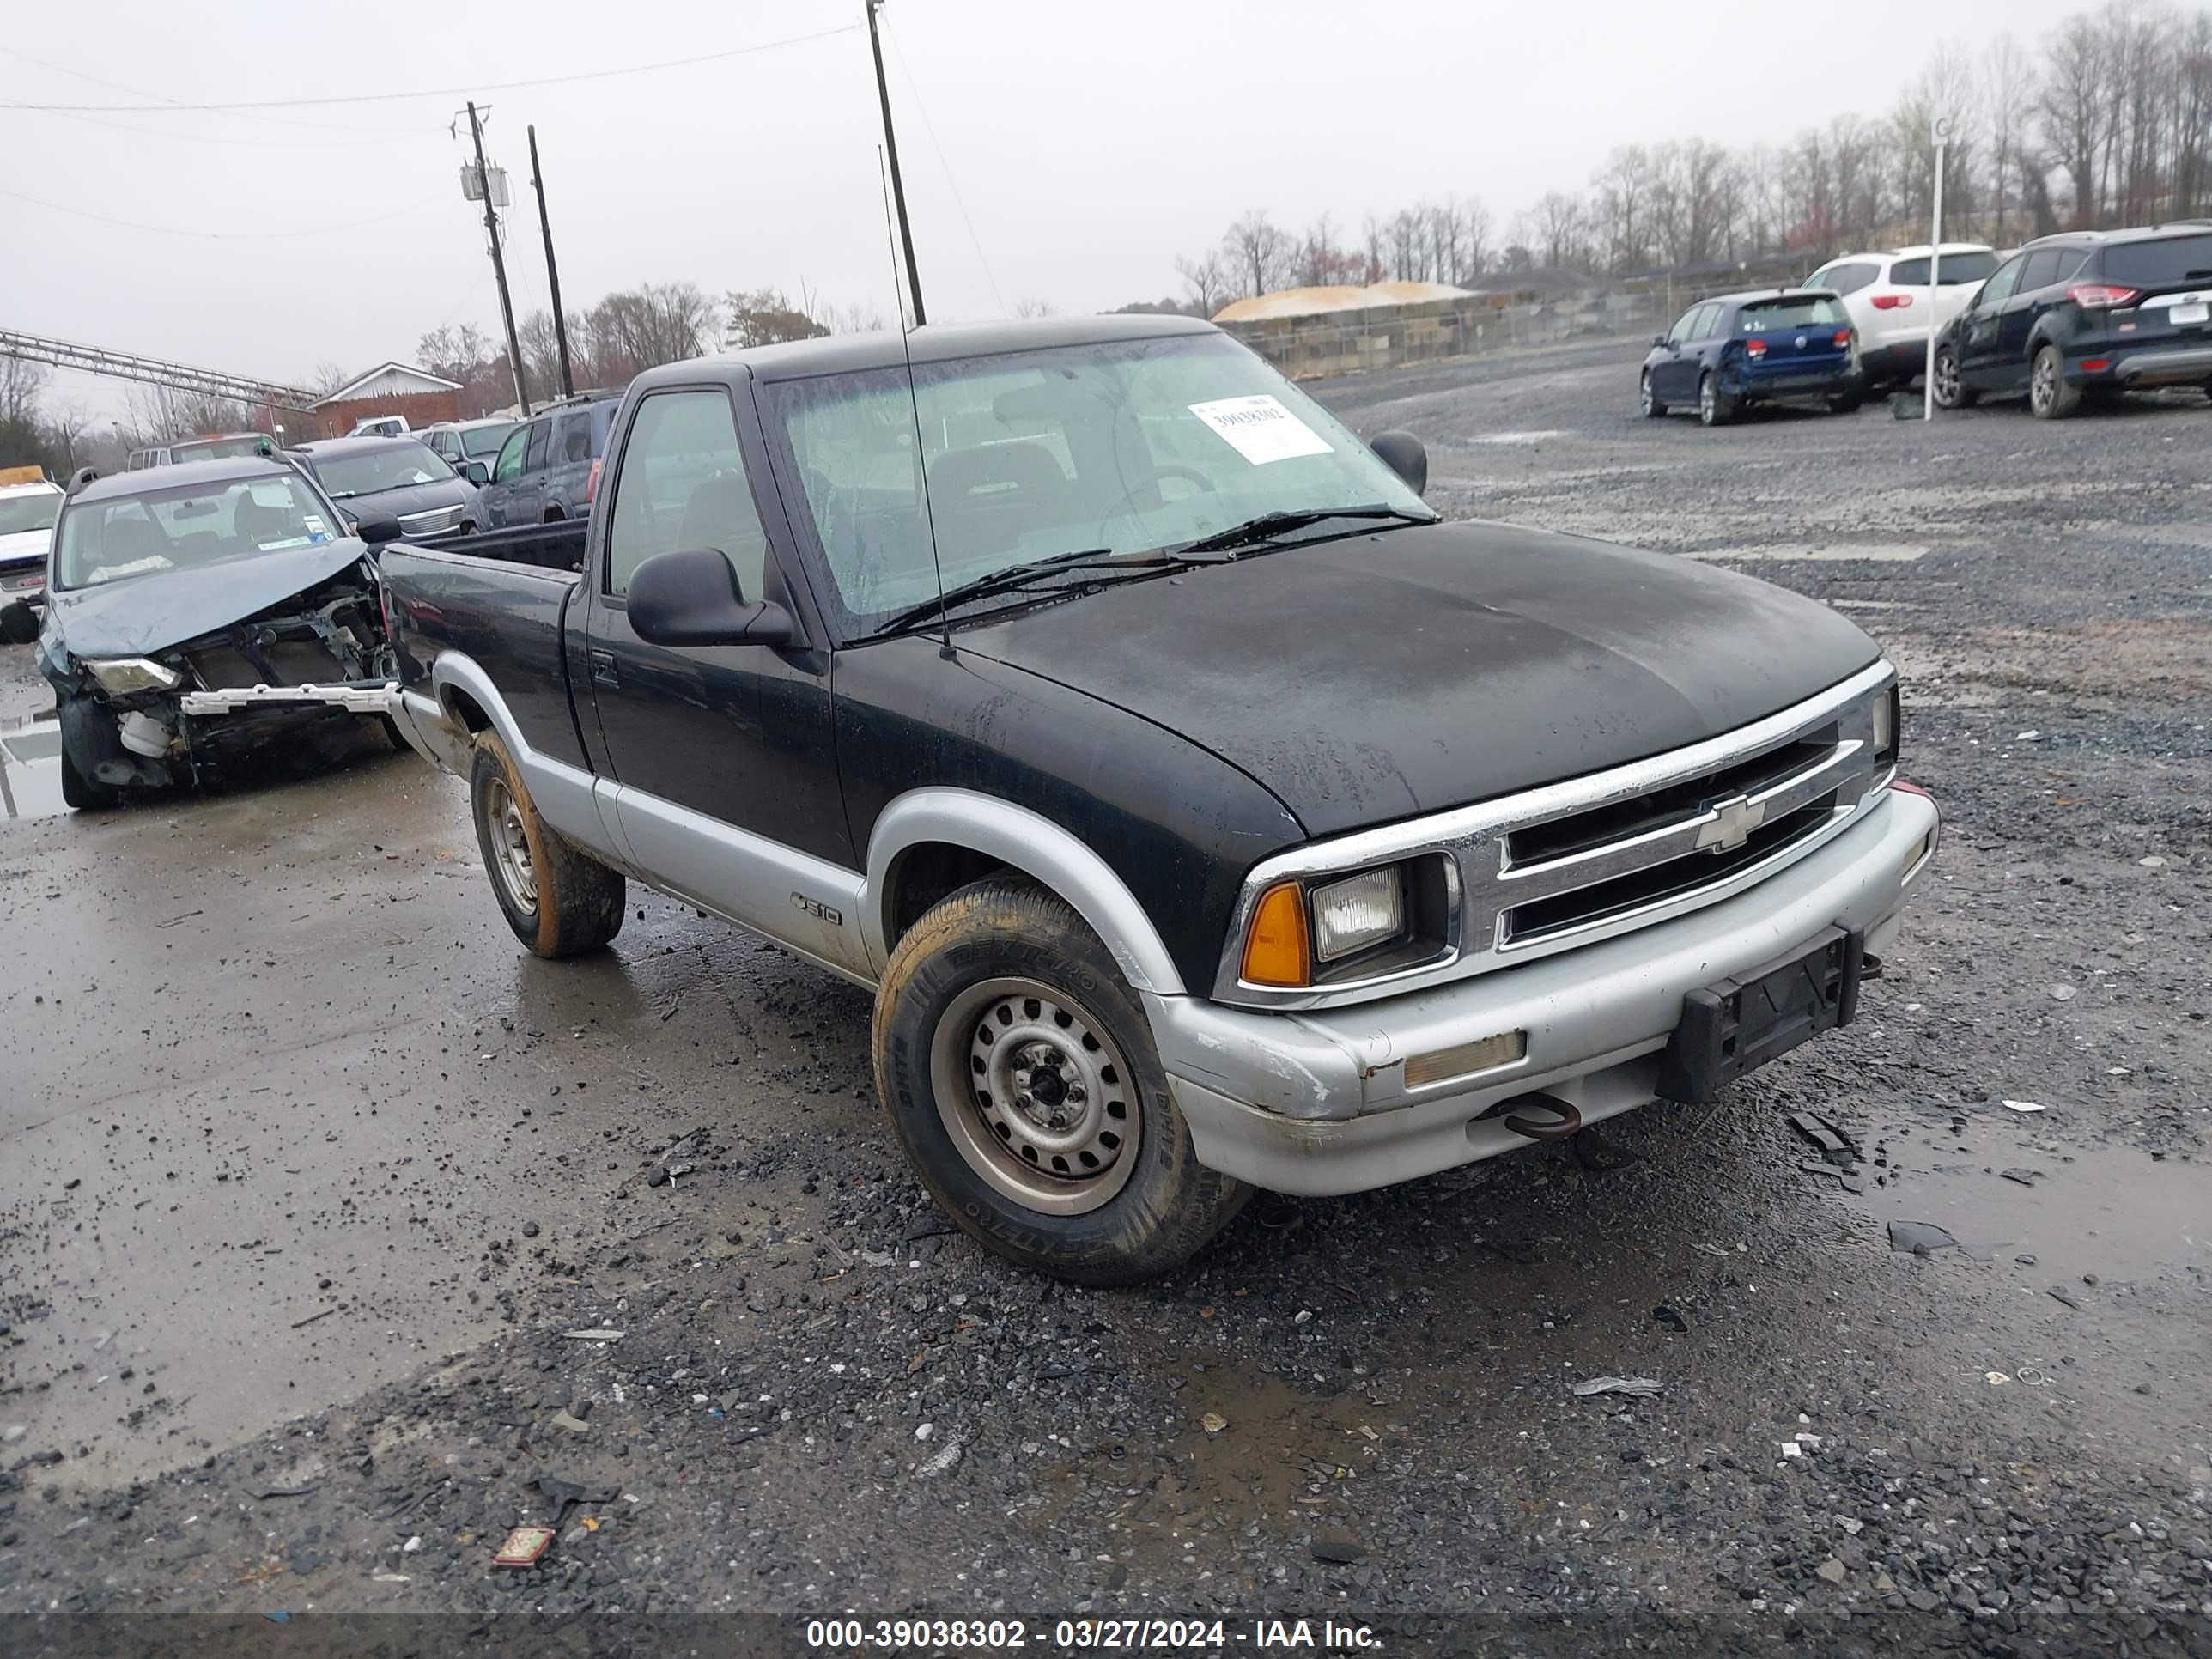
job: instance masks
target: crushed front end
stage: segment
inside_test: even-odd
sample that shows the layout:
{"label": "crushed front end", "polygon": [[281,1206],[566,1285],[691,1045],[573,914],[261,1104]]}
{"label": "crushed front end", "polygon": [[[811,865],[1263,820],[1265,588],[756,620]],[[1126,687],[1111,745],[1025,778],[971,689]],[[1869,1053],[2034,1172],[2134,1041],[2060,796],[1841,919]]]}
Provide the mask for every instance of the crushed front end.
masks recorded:
{"label": "crushed front end", "polygon": [[41,666],[57,686],[59,718],[70,750],[87,758],[87,781],[110,788],[209,783],[243,760],[283,750],[312,750],[352,737],[360,720],[386,716],[398,678],[372,566],[364,559],[283,601],[146,657],[87,660],[52,645],[41,651]]}

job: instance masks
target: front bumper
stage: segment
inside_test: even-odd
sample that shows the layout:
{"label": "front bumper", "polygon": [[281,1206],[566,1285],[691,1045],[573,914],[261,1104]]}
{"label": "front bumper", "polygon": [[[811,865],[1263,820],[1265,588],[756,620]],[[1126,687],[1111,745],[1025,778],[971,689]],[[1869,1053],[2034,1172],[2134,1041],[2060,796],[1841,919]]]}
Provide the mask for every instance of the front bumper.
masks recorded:
{"label": "front bumper", "polygon": [[362,714],[392,714],[398,705],[399,690],[397,681],[292,686],[260,686],[186,692],[179,699],[182,712],[188,715],[206,715],[249,708],[320,705]]}
{"label": "front bumper", "polygon": [[[1893,789],[1857,823],[1816,852],[1737,896],[1610,941],[1413,994],[1317,1012],[1260,1013],[1194,998],[1146,996],[1156,1042],[1201,1164],[1271,1191],[1313,1195],[1364,1191],[1496,1155],[1527,1143],[1491,1109],[1539,1091],[1574,1105],[1587,1125],[1654,1100],[1659,1057],[1679,1022],[1686,994],[1771,961],[1837,925],[1859,932],[1876,955],[1894,938],[1902,902],[1929,866],[1939,830],[1937,810],[1925,796]],[[1527,1032],[1525,1056],[1504,1066],[1408,1088],[1405,1061],[1517,1030]]]}

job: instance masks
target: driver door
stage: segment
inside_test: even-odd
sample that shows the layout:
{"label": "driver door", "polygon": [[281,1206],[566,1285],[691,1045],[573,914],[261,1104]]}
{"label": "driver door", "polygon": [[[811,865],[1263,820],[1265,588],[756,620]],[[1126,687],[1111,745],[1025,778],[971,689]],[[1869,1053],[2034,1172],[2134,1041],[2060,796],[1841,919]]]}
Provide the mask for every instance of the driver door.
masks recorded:
{"label": "driver door", "polygon": [[1999,355],[2002,311],[2015,290],[2028,255],[2017,255],[1992,274],[1970,303],[1960,322],[1958,355],[1963,385],[1978,387],[1988,387]]}

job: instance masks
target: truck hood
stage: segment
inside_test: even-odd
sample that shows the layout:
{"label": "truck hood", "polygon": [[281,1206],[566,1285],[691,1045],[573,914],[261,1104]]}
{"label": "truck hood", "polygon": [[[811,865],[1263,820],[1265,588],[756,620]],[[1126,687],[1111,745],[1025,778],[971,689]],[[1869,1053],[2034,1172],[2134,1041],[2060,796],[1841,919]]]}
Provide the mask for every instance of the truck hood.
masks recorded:
{"label": "truck hood", "polygon": [[1829,608],[1764,582],[1689,560],[1510,526],[1457,523],[1411,527],[1267,553],[1112,589],[955,634],[957,645],[1100,698],[1204,746],[1270,789],[1313,836],[1326,836],[1474,802],[1628,763],[1712,737],[1784,709],[1873,664],[1881,653],[1866,634]]}
{"label": "truck hood", "polygon": [[98,586],[48,592],[45,635],[77,659],[100,659],[149,655],[258,613],[343,571],[364,558],[367,548],[357,538],[340,538],[329,542],[273,551],[199,567],[128,578]]}

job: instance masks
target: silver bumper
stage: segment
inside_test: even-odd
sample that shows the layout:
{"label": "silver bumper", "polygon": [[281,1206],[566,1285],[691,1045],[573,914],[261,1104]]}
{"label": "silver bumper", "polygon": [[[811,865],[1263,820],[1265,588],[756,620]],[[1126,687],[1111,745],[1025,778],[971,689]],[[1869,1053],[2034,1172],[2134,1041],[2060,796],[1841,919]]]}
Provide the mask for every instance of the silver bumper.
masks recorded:
{"label": "silver bumper", "polygon": [[392,714],[398,708],[400,690],[396,681],[375,684],[267,686],[186,692],[179,702],[185,714],[203,715],[230,712],[241,708],[276,705],[322,704],[366,714]]}
{"label": "silver bumper", "polygon": [[[1316,1012],[1259,1013],[1190,997],[1146,996],[1156,1042],[1200,1163],[1269,1190],[1303,1194],[1354,1193],[1436,1172],[1528,1144],[1486,1109],[1512,1097],[1540,1091],[1574,1104],[1587,1125],[1652,1101],[1658,1058],[1678,1023],[1685,994],[1772,960],[1837,924],[1857,930],[1878,955],[1894,936],[1900,905],[1928,867],[1938,833],[1938,812],[1927,797],[1893,789],[1856,823],[1813,854],[1741,895],[1668,922],[1537,962],[1397,997]],[[1474,1074],[1408,1088],[1404,1062],[1516,1030],[1528,1033],[1522,1059]]]}
{"label": "silver bumper", "polygon": [[2121,359],[2113,370],[2116,379],[2130,384],[2185,383],[2212,377],[2212,346],[2136,353]]}

